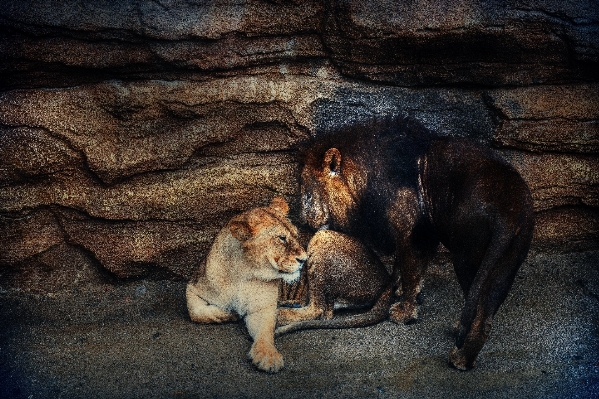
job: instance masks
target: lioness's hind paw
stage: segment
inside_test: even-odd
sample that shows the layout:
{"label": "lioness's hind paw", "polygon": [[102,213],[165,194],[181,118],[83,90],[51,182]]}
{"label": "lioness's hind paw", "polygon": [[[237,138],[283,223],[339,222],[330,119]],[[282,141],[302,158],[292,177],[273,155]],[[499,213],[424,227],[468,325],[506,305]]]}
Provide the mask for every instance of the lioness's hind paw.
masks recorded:
{"label": "lioness's hind paw", "polygon": [[399,324],[408,324],[412,323],[416,321],[418,317],[417,304],[408,302],[398,302],[391,306],[389,313],[391,320]]}

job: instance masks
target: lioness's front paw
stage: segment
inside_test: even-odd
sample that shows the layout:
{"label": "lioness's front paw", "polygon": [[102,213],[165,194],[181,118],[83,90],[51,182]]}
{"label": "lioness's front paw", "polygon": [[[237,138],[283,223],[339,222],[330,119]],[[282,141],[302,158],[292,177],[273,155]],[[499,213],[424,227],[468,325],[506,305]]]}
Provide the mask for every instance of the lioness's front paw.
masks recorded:
{"label": "lioness's front paw", "polygon": [[284,362],[282,354],[278,352],[274,346],[263,343],[263,342],[258,341],[253,344],[248,356],[256,367],[261,370],[271,373],[275,373],[281,370],[284,366]]}
{"label": "lioness's front paw", "polygon": [[391,320],[398,324],[403,323],[405,324],[416,321],[418,317],[417,304],[413,302],[408,302],[402,301],[396,303],[392,305],[389,312]]}

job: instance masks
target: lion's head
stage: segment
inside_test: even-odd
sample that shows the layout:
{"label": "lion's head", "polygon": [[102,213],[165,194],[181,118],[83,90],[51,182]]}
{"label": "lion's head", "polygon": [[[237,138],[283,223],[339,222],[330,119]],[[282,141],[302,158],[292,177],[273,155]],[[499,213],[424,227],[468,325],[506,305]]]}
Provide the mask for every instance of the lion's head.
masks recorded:
{"label": "lion's head", "polygon": [[244,255],[249,264],[254,267],[253,273],[255,278],[266,280],[281,278],[286,282],[292,283],[299,278],[301,269],[307,258],[307,254],[298,241],[298,232],[296,227],[291,223],[287,217],[289,206],[283,198],[275,197],[268,207],[256,208],[235,217],[229,223],[229,228],[233,236],[242,243]]}
{"label": "lion's head", "polygon": [[324,229],[328,228],[351,232],[352,221],[359,206],[361,192],[365,186],[366,176],[349,157],[342,158],[341,152],[336,148],[329,148],[322,155],[317,152],[308,154],[302,173],[301,196],[301,216],[302,222],[306,223],[315,229]]}

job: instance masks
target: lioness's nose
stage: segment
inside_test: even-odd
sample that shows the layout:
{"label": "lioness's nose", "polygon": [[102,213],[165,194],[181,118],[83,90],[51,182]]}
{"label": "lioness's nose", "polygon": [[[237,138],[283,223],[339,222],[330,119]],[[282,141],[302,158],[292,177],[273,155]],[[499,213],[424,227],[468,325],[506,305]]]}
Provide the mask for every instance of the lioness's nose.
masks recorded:
{"label": "lioness's nose", "polygon": [[296,258],[296,260],[299,264],[301,268],[302,267],[306,261],[308,259],[306,258]]}

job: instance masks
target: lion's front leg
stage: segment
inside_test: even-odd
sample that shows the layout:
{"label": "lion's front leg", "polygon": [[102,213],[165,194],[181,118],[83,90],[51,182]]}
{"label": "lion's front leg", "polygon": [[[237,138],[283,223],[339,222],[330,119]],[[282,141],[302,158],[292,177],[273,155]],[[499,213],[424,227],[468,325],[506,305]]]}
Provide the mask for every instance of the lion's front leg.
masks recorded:
{"label": "lion's front leg", "polygon": [[249,333],[253,339],[253,343],[248,355],[256,367],[261,370],[268,372],[275,373],[284,367],[284,362],[282,354],[278,351],[274,345],[274,333],[277,315],[276,305],[264,308],[252,313],[248,313],[245,318],[245,322]]}
{"label": "lion's front leg", "polygon": [[413,189],[401,188],[397,192],[395,197],[387,211],[387,215],[393,232],[396,244],[395,265],[393,275],[397,286],[401,288],[401,300],[390,307],[390,319],[397,323],[408,323],[418,319],[418,312],[417,297],[421,290],[429,253],[436,246],[436,242],[430,240],[427,234],[423,234],[423,222],[419,217],[419,211],[417,194]]}
{"label": "lion's front leg", "polygon": [[401,300],[390,307],[390,316],[391,320],[397,323],[409,323],[418,319],[418,307],[417,298],[422,288],[424,276],[427,264],[427,258],[418,257],[411,249],[406,249],[396,255],[396,271],[397,283],[401,285],[402,291]]}

